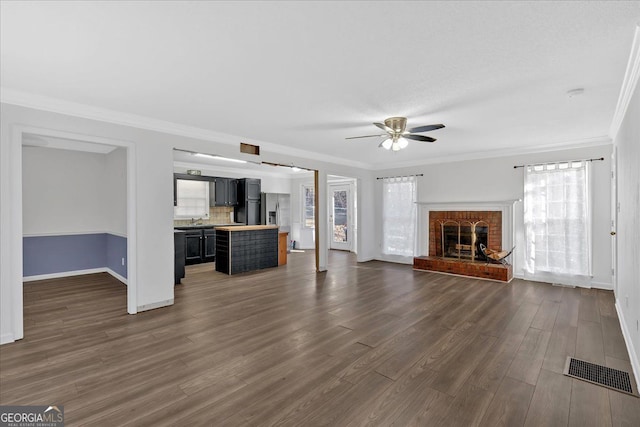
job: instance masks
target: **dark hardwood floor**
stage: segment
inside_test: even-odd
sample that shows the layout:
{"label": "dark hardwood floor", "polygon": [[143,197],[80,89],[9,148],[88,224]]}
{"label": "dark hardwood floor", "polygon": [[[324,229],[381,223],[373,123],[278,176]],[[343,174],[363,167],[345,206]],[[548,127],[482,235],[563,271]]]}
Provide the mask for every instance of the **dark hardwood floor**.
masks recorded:
{"label": "dark hardwood floor", "polygon": [[313,252],[290,254],[287,266],[230,277],[214,271],[212,264],[189,266],[183,284],[175,288],[175,305],[131,316],[126,314],[126,287],[106,274],[25,283],[25,340],[0,347],[0,405],[64,404],[66,425],[99,426],[141,425],[220,426],[398,425],[571,426],[640,425],[640,399],[561,375],[567,354],[632,372],[610,292],[559,287],[517,280],[507,284],[413,271],[410,266],[376,262],[357,264],[353,254],[331,251],[328,273],[315,274]]}

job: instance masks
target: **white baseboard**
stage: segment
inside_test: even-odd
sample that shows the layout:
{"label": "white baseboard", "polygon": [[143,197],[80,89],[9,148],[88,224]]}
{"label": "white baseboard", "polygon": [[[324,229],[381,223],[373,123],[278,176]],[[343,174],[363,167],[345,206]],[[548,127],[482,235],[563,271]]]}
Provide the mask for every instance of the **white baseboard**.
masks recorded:
{"label": "white baseboard", "polygon": [[[579,288],[593,288],[605,290],[609,290],[613,291],[613,287],[612,283],[598,282],[591,282],[590,286],[584,286],[577,284],[572,286]],[[533,278],[525,278],[523,274],[515,274],[514,272],[513,278],[541,283],[550,283],[544,281],[532,279]]]}
{"label": "white baseboard", "polygon": [[109,268],[106,268],[106,272],[121,282],[126,285],[128,284],[127,279]]}
{"label": "white baseboard", "polygon": [[630,362],[637,385],[640,378],[640,363],[634,347],[633,345],[630,331],[627,328],[620,305],[618,300],[616,299],[615,307],[617,312],[618,318],[627,349],[629,354]]}
{"label": "white baseboard", "polygon": [[56,273],[28,276],[23,277],[23,282],[27,282],[59,278],[90,274],[106,272],[106,268],[102,267],[100,268],[88,269],[82,270],[68,271]]}
{"label": "white baseboard", "polygon": [[40,275],[28,276],[23,277],[23,282],[28,282],[51,279],[68,277],[91,274],[108,272],[112,276],[126,285],[127,283],[127,279],[110,269],[105,267],[101,267],[99,268],[70,271]]}
{"label": "white baseboard", "polygon": [[137,307],[137,311],[138,313],[144,311],[152,310],[153,309],[160,308],[172,305],[174,304],[174,300],[172,297],[171,299],[143,305]]}
{"label": "white baseboard", "polygon": [[6,333],[8,334],[4,334],[0,335],[0,345],[5,344],[11,343],[15,341],[14,336],[12,333]]}
{"label": "white baseboard", "polygon": [[591,282],[591,288],[595,288],[604,290],[608,290],[613,291],[613,287],[612,283],[598,282]]}

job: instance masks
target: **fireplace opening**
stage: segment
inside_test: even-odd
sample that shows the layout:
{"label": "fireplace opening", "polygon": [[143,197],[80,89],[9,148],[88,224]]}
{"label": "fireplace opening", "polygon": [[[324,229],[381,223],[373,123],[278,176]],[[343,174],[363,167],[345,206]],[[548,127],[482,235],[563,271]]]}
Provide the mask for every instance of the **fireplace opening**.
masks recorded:
{"label": "fireplace opening", "polygon": [[441,234],[442,240],[441,244],[442,252],[441,256],[448,258],[464,259],[475,261],[486,261],[480,249],[480,244],[488,245],[489,227],[487,223],[483,221],[474,222],[445,220],[441,222]]}

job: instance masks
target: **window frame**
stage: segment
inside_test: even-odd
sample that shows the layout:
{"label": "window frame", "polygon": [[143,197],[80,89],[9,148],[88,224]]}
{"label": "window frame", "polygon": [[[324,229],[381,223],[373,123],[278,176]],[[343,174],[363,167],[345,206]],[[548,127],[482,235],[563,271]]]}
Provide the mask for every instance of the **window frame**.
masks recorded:
{"label": "window frame", "polygon": [[[174,174],[174,187],[176,190],[175,201],[176,199],[176,204],[174,207],[174,212],[173,216],[174,220],[180,220],[200,218],[205,219],[209,219],[210,199],[210,185],[215,185],[215,181],[213,183],[210,177],[194,176],[182,174]],[[203,215],[181,215],[177,213],[180,197],[179,196],[179,192],[177,188],[179,180],[184,181],[195,181],[208,183],[207,188],[205,192],[205,202],[204,211]]]}

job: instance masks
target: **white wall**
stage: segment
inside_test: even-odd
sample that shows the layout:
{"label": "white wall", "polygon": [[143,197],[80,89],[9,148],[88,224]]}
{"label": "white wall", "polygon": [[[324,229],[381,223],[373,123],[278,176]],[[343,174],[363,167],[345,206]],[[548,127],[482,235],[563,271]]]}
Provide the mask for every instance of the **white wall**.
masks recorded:
{"label": "white wall", "polygon": [[[599,158],[604,156],[605,160],[592,163],[593,179],[593,242],[598,243],[593,245],[593,286],[604,288],[611,288],[611,248],[609,244],[610,198],[610,161],[611,145],[496,158],[433,164],[417,167],[379,171],[377,176],[391,176],[423,173],[424,177],[418,177],[418,201],[433,203],[494,201],[518,200],[523,198],[523,168],[513,169],[514,165],[577,159]],[[522,203],[518,203],[514,220],[516,232],[514,267],[514,275],[521,276],[523,271],[522,259],[523,233]],[[382,259],[381,250],[382,222],[378,217],[375,226],[377,237],[378,258]],[[382,212],[382,184],[380,179],[376,184],[376,211]]]}
{"label": "white wall", "polygon": [[106,219],[105,226],[105,231],[112,234],[123,236],[127,236],[127,170],[126,166],[127,158],[127,153],[125,148],[120,147],[105,155],[106,159],[103,191],[103,195],[102,199],[105,204]]}
{"label": "white wall", "polygon": [[126,149],[120,148],[106,154],[26,146],[22,148],[23,170],[23,232],[25,236],[58,234],[109,233],[126,237],[126,182]]}
{"label": "white wall", "polygon": [[616,305],[636,376],[636,380],[640,378],[640,261],[640,103],[640,84],[635,89],[621,126],[614,142],[617,149],[617,191],[619,206],[617,229],[617,251],[618,257],[617,268],[618,274],[616,296]]}
{"label": "white wall", "polygon": [[106,155],[102,154],[28,146],[23,148],[23,232],[25,236],[59,234],[102,233],[106,232],[109,215],[109,205],[105,202]]}

